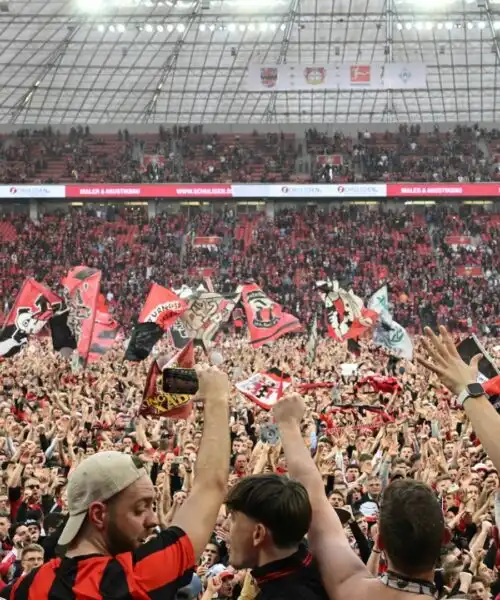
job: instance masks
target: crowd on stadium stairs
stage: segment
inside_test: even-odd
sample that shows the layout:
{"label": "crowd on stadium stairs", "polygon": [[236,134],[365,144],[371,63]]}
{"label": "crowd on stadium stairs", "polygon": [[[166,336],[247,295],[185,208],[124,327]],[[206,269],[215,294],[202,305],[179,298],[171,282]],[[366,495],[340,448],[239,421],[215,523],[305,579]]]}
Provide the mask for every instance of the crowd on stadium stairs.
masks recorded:
{"label": "crowd on stadium stairs", "polygon": [[[253,279],[288,310],[307,324],[319,308],[314,291],[314,282],[328,277],[350,282],[358,295],[366,299],[384,282],[388,283],[396,321],[411,331],[418,332],[427,324],[446,322],[454,330],[494,333],[498,330],[500,307],[497,293],[500,275],[499,215],[478,211],[457,212],[452,208],[429,209],[426,214],[372,210],[352,206],[325,211],[320,208],[289,209],[278,211],[273,223],[261,215],[238,217],[228,207],[194,215],[188,220],[185,214],[161,215],[149,222],[144,210],[123,208],[115,215],[76,208],[66,215],[45,214],[37,224],[24,215],[15,215],[0,222],[11,233],[0,242],[0,292],[4,313],[9,310],[24,278],[31,276],[57,290],[60,277],[70,266],[85,264],[102,270],[104,292],[117,319],[127,326],[137,315],[152,281],[177,290],[183,283],[197,284],[203,281],[203,273],[209,273],[220,290],[230,293],[243,281]],[[223,241],[218,249],[196,248],[190,243],[193,233],[197,236],[218,236]],[[454,246],[447,243],[449,236],[466,234],[474,240],[474,246]],[[466,270],[459,276],[460,269],[479,268],[479,276]]]}
{"label": "crowd on stadium stairs", "polygon": [[[96,182],[113,183],[164,182],[380,182],[384,181],[449,182],[488,181],[496,178],[498,173],[497,147],[498,131],[472,127],[458,126],[449,131],[442,131],[436,126],[431,133],[420,132],[420,125],[401,125],[398,131],[382,133],[360,132],[355,139],[339,131],[331,135],[312,129],[306,131],[304,138],[292,133],[205,133],[202,126],[163,128],[156,134],[131,134],[125,129],[117,134],[93,134],[88,127],[73,127],[68,135],[62,135],[50,127],[37,131],[21,130],[11,135],[0,136],[0,183],[39,182],[44,183]],[[151,163],[147,157],[156,158]]]}

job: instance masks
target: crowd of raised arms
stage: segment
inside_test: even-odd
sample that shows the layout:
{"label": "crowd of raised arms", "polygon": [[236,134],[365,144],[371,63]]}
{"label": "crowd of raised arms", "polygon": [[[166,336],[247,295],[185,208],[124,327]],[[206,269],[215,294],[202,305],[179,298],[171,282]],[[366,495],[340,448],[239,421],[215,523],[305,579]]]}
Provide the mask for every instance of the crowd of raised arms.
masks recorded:
{"label": "crowd of raised arms", "polygon": [[[103,356],[83,367],[55,349],[45,330],[23,338],[14,356],[0,358],[0,599],[12,600],[300,600],[403,600],[422,597],[500,599],[500,414],[500,376],[477,385],[479,355],[464,363],[456,349],[457,342],[474,333],[493,364],[500,368],[500,216],[494,210],[442,205],[418,211],[352,206],[277,209],[273,220],[258,212],[238,213],[235,205],[161,215],[149,220],[144,209],[109,206],[41,212],[39,222],[4,206],[0,221],[0,312],[6,325],[24,281],[32,278],[59,294],[61,278],[78,264],[99,270],[102,299],[124,332]],[[147,137],[123,133],[102,137],[80,127],[63,136],[50,129],[0,138],[0,182],[139,181],[483,181],[495,178],[498,132],[472,127],[423,134],[418,126],[401,127],[397,133],[360,133],[356,139],[309,130],[303,140],[284,134],[211,135],[201,127],[168,129]],[[259,348],[252,344],[243,321],[227,321],[208,346],[194,350],[199,390],[191,412],[183,418],[145,416],[142,406],[152,364],[176,355],[173,337],[164,336],[146,361],[126,361],[124,348],[153,282],[172,290],[208,283],[226,296],[250,280],[304,325],[304,331],[278,337]],[[311,360],[308,329],[325,308],[315,282],[336,280],[366,301],[382,286],[387,286],[391,315],[413,339],[413,360],[398,358],[374,343],[369,325],[355,343],[333,339],[324,319],[318,318],[319,339]],[[280,373],[280,389],[269,406],[239,392],[235,384],[272,371]],[[145,169],[140,166],[145,153],[164,157]],[[315,160],[318,155],[341,156],[328,166]],[[218,238],[216,245],[195,245],[198,237]]]}

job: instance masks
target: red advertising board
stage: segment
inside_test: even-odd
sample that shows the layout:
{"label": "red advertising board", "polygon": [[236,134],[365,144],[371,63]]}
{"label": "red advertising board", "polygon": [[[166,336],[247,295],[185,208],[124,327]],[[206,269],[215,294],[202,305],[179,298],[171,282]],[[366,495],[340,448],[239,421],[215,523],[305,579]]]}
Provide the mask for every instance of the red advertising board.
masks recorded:
{"label": "red advertising board", "polygon": [[118,197],[122,198],[127,197],[135,199],[140,198],[153,198],[157,197],[174,198],[183,198],[232,197],[232,188],[230,184],[87,184],[89,185],[82,184],[78,185],[70,185],[66,186],[66,197],[71,198],[114,198]]}
{"label": "red advertising board", "polygon": [[500,184],[494,183],[474,183],[470,184],[450,183],[421,184],[413,183],[389,183],[387,186],[387,197],[437,197],[441,196],[456,197],[489,197],[500,196]]}

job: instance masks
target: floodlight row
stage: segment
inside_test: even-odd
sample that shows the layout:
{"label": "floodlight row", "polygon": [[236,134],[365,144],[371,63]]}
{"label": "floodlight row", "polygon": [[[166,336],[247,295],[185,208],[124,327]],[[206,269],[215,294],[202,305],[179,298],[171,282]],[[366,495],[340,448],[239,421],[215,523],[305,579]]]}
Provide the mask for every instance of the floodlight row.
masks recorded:
{"label": "floodlight row", "polygon": [[[108,31],[112,33],[123,33],[134,30],[144,31],[147,33],[161,33],[165,31],[172,32],[175,30],[182,34],[185,30],[187,26],[183,23],[171,24],[156,24],[146,23],[142,25],[127,25],[120,23],[106,25],[102,24],[97,25],[97,29],[101,33]],[[237,24],[231,23],[227,25],[214,23],[208,24],[202,23],[198,25],[199,32],[211,31],[209,32],[221,31],[234,32],[238,31],[242,33],[246,31],[253,32],[257,31],[264,32],[269,31],[273,32],[278,30],[285,31],[286,27],[284,23],[280,25],[273,23],[259,23]]]}

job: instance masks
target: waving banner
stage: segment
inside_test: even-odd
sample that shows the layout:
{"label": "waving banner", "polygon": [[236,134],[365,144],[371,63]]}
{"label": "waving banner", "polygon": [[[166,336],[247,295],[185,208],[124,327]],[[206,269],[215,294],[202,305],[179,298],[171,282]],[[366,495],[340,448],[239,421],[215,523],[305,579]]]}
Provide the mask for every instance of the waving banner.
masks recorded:
{"label": "waving banner", "polygon": [[190,298],[188,310],[183,314],[181,319],[185,327],[191,338],[201,342],[206,349],[219,330],[222,325],[228,322],[231,316],[232,312],[239,300],[239,294],[224,296],[214,292],[202,291],[198,291]]}
{"label": "waving banner", "polygon": [[368,329],[373,326],[379,314],[373,310],[365,308],[361,299],[354,294],[352,290],[347,291],[340,287],[338,281],[318,281],[316,285],[326,310],[328,332],[330,336],[338,341],[342,341],[352,338],[358,338]]}
{"label": "waving banner", "polygon": [[3,329],[0,333],[0,357],[10,357],[18,353],[27,342],[31,335],[35,335],[41,331],[52,315],[52,304],[59,301],[59,297],[46,287],[29,278],[24,283],[17,297],[15,302],[4,323]]}
{"label": "waving banner", "polygon": [[160,340],[163,335],[173,324],[176,320],[188,307],[187,303],[174,293],[166,288],[154,283],[150,291],[139,317],[139,321],[133,330],[130,341],[125,354],[125,359],[132,361],[140,361],[145,359],[151,352],[155,344]]}
{"label": "waving banner", "polygon": [[88,359],[89,363],[95,362],[103,356],[112,348],[116,341],[121,330],[121,327],[115,319],[110,315],[108,306],[104,303],[97,311],[95,321],[91,344]]}
{"label": "waving banner", "polygon": [[80,266],[71,270],[62,282],[64,287],[64,294],[67,300],[68,313],[67,324],[76,342],[76,346],[81,363],[86,364],[92,341],[100,289],[101,271],[91,268]]}
{"label": "waving banner", "polygon": [[274,341],[286,334],[303,331],[303,328],[298,319],[292,315],[283,311],[282,307],[267,296],[256,283],[251,283],[239,287],[247,320],[251,343],[256,349],[266,343]]}
{"label": "waving banner", "polygon": [[265,372],[260,372],[251,376],[246,380],[238,383],[234,386],[248,399],[266,410],[270,410],[284,392],[291,384],[292,380],[290,376],[276,368],[272,368]]}

